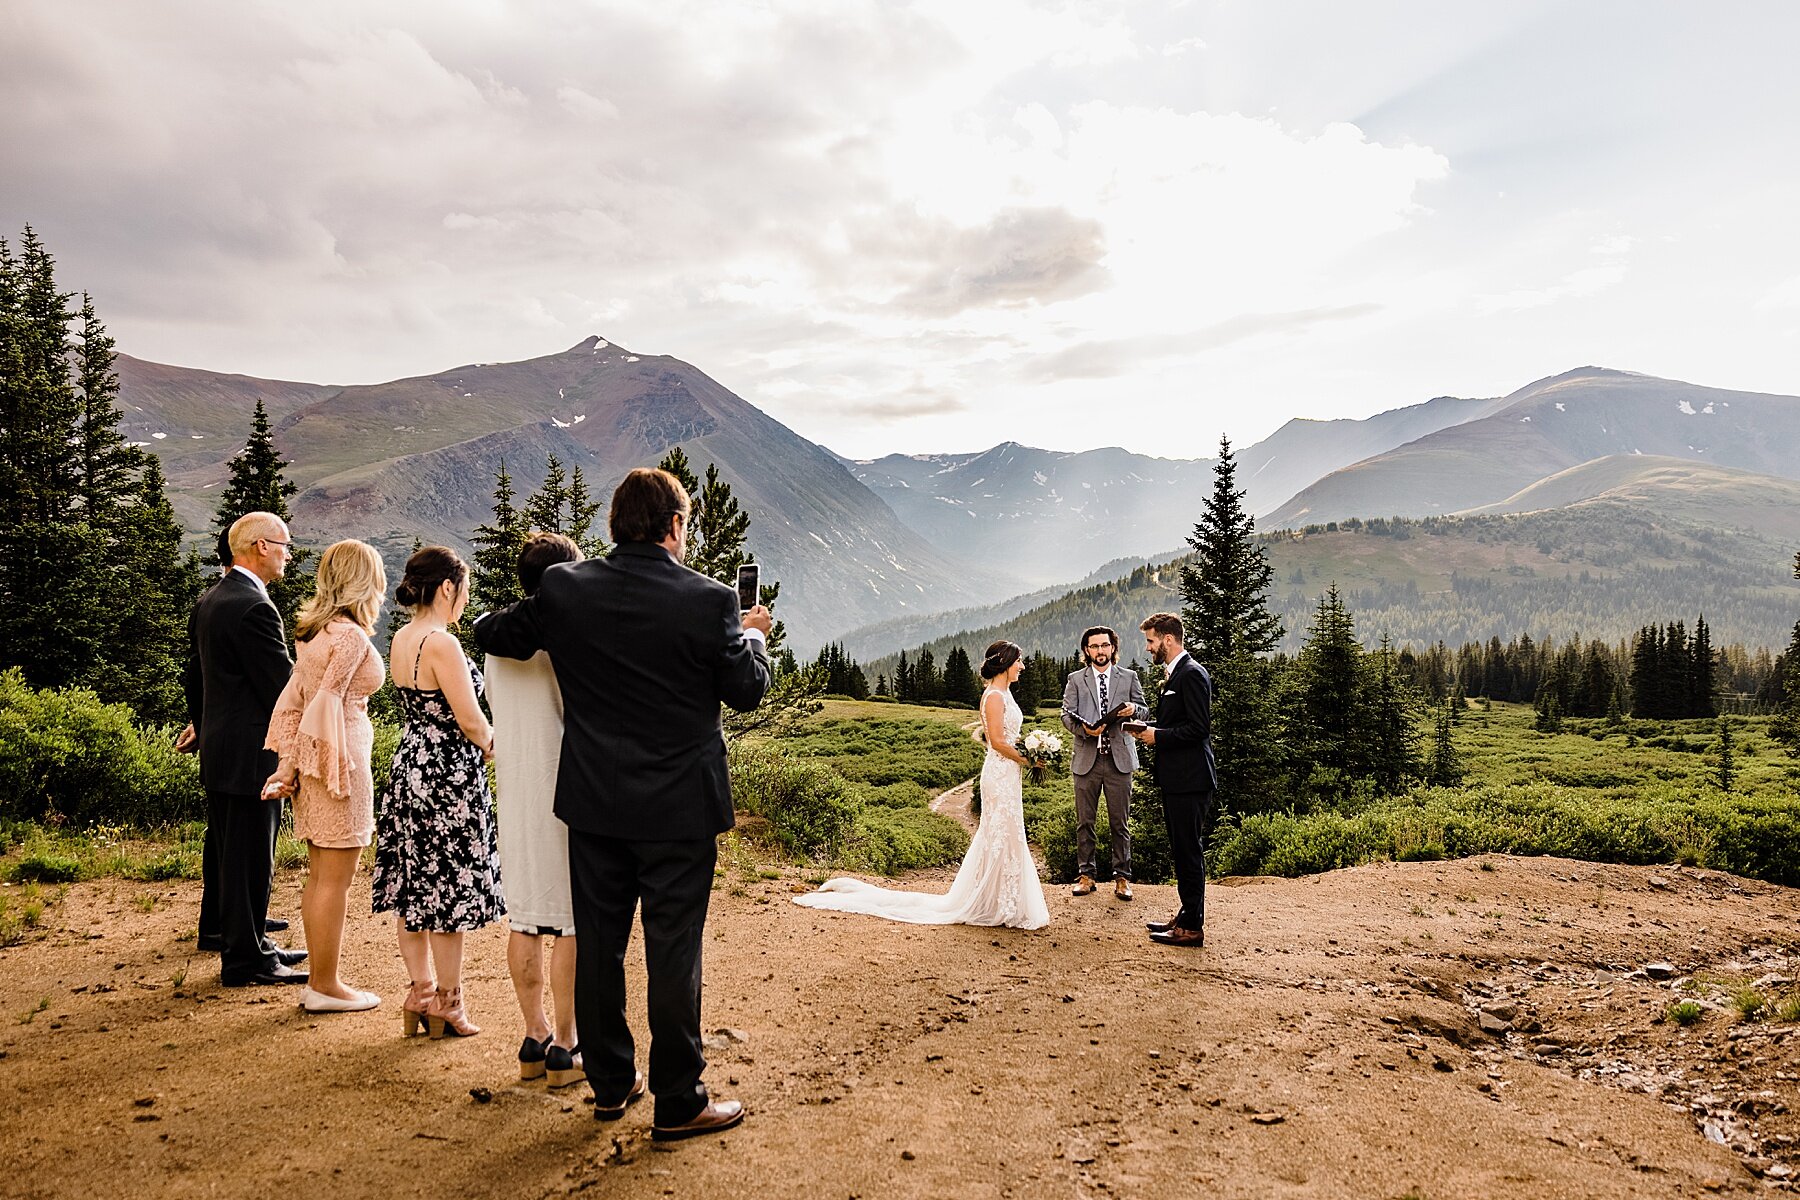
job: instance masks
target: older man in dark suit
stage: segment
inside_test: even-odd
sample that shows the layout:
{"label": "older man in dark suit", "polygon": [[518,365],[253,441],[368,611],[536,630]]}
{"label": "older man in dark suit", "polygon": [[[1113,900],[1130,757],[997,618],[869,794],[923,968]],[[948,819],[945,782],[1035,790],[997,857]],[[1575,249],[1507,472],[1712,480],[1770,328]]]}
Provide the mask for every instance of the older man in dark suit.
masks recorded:
{"label": "older man in dark suit", "polygon": [[545,649],[554,667],[563,699],[564,732],[555,799],[555,814],[568,826],[572,893],[578,942],[575,1009],[598,1119],[617,1119],[646,1088],[626,1015],[624,962],[634,911],[642,903],[651,1039],[648,1085],[655,1098],[652,1138],[670,1140],[717,1132],[740,1123],[744,1111],[738,1100],[713,1101],[701,1079],[705,1065],[700,1026],[702,940],[716,858],[716,837],[735,823],[719,712],[721,702],[745,712],[759,704],[771,680],[765,643],[770,613],[760,605],[740,614],[735,591],[682,565],[690,500],[674,476],[659,470],[633,470],[613,493],[608,521],[616,547],[609,557],[549,567],[534,596],[478,620],[474,639],[487,653],[524,660]]}
{"label": "older man in dark suit", "polygon": [[287,526],[272,513],[254,512],[237,519],[228,536],[234,565],[198,602],[191,625],[192,651],[183,684],[200,763],[200,779],[207,793],[209,826],[217,828],[216,913],[221,949],[221,983],[231,987],[308,982],[308,972],[294,969],[306,952],[277,949],[265,934],[281,805],[261,798],[261,790],[275,766],[275,754],[262,750],[272,710],[292,670],[281,616],[267,594],[267,585],[283,575],[291,552]]}

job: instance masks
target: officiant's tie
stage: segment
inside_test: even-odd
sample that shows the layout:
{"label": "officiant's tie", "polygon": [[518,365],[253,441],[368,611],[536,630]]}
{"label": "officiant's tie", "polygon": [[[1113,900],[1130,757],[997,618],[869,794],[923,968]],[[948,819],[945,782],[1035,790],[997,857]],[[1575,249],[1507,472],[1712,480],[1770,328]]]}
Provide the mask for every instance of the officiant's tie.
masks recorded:
{"label": "officiant's tie", "polygon": [[1098,749],[1101,754],[1107,753],[1109,749],[1108,738],[1108,731],[1104,723],[1111,706],[1109,701],[1107,673],[1097,673],[1098,689],[1102,726],[1102,730],[1098,740]]}

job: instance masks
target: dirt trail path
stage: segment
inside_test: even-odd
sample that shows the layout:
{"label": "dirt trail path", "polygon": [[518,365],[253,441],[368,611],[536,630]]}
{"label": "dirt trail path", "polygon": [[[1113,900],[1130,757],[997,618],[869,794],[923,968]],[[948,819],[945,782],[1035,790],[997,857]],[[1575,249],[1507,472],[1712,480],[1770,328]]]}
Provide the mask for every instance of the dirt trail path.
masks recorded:
{"label": "dirt trail path", "polygon": [[[1380,864],[1309,879],[1234,881],[1211,891],[1206,951],[1175,951],[1147,943],[1141,921],[1173,905],[1172,889],[1142,885],[1135,905],[1049,889],[1053,925],[1043,932],[910,927],[789,905],[799,879],[725,878],[716,893],[707,955],[706,1029],[735,1029],[712,1053],[709,1083],[752,1109],[741,1130],[664,1149],[648,1141],[649,1104],[610,1126],[593,1122],[581,1096],[518,1083],[513,1058],[520,1033],[498,927],[470,937],[467,990],[484,1035],[463,1043],[400,1038],[401,972],[386,924],[360,917],[347,944],[348,977],[388,998],[375,1014],[308,1017],[285,989],[221,991],[214,961],[191,953],[196,885],[79,884],[47,912],[48,936],[0,953],[0,1196],[265,1196],[325,1185],[332,1197],[538,1196],[1005,1197],[1665,1197],[1761,1193],[1793,1162],[1800,1033],[1711,1011],[1690,1030],[1660,1021],[1676,980],[1649,978],[1640,967],[1724,980],[1799,973],[1788,965],[1800,909],[1795,892],[1708,873],[1499,858],[1479,862]],[[296,914],[298,875],[278,879],[277,912]],[[908,882],[942,887],[942,871]],[[641,997],[641,954],[629,967]],[[366,880],[352,911],[367,912]]]}
{"label": "dirt trail path", "polygon": [[969,779],[939,794],[929,804],[931,810],[956,820],[972,833],[976,827],[977,821],[972,809],[974,779]]}

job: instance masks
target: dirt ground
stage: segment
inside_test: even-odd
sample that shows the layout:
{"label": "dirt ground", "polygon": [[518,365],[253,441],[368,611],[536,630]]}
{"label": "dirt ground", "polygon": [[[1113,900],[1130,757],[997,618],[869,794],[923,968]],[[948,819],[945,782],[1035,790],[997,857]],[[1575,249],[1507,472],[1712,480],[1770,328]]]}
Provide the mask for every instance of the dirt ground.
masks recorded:
{"label": "dirt ground", "polygon": [[[45,913],[46,934],[0,953],[0,1196],[245,1196],[324,1184],[333,1197],[608,1195],[875,1197],[1673,1197],[1785,1190],[1796,1154],[1800,1029],[1742,1021],[1718,999],[1748,979],[1780,995],[1796,945],[1797,893],[1709,872],[1498,858],[1445,863],[1381,864],[1301,880],[1231,880],[1210,890],[1205,951],[1153,946],[1141,922],[1172,910],[1173,889],[1139,885],[1135,903],[1050,889],[1052,925],[1042,932],[910,927],[788,904],[801,881],[730,869],[715,893],[706,961],[705,1026],[715,1037],[708,1084],[751,1110],[740,1130],[667,1147],[650,1142],[648,1102],[614,1125],[593,1121],[584,1092],[518,1083],[514,1055],[522,1032],[505,969],[503,928],[470,936],[468,992],[482,1036],[463,1042],[401,1038],[402,971],[387,924],[365,915],[352,922],[346,977],[386,997],[376,1013],[309,1017],[289,989],[220,990],[215,959],[193,952],[198,885],[76,884]],[[1710,1008],[1688,1029],[1661,1018],[1671,1001],[1695,988]],[[274,911],[297,918],[299,874],[281,873]],[[910,881],[942,889],[947,872]],[[367,913],[366,877],[352,911]]]}

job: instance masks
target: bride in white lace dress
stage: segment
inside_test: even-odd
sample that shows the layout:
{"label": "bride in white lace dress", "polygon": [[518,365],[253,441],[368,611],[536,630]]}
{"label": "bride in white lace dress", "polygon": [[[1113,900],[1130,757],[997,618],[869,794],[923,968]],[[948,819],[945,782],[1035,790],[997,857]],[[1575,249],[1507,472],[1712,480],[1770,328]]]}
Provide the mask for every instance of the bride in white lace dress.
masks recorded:
{"label": "bride in white lace dress", "polygon": [[938,894],[883,888],[850,878],[831,878],[816,892],[795,897],[793,902],[808,907],[864,914],[918,924],[963,924],[1040,929],[1049,923],[1047,903],[1026,838],[1022,809],[1022,757],[1016,748],[1023,717],[1009,690],[1025,666],[1018,645],[1000,641],[989,647],[980,672],[986,682],[980,705],[987,750],[980,778],[982,810],[978,828],[948,893]]}

